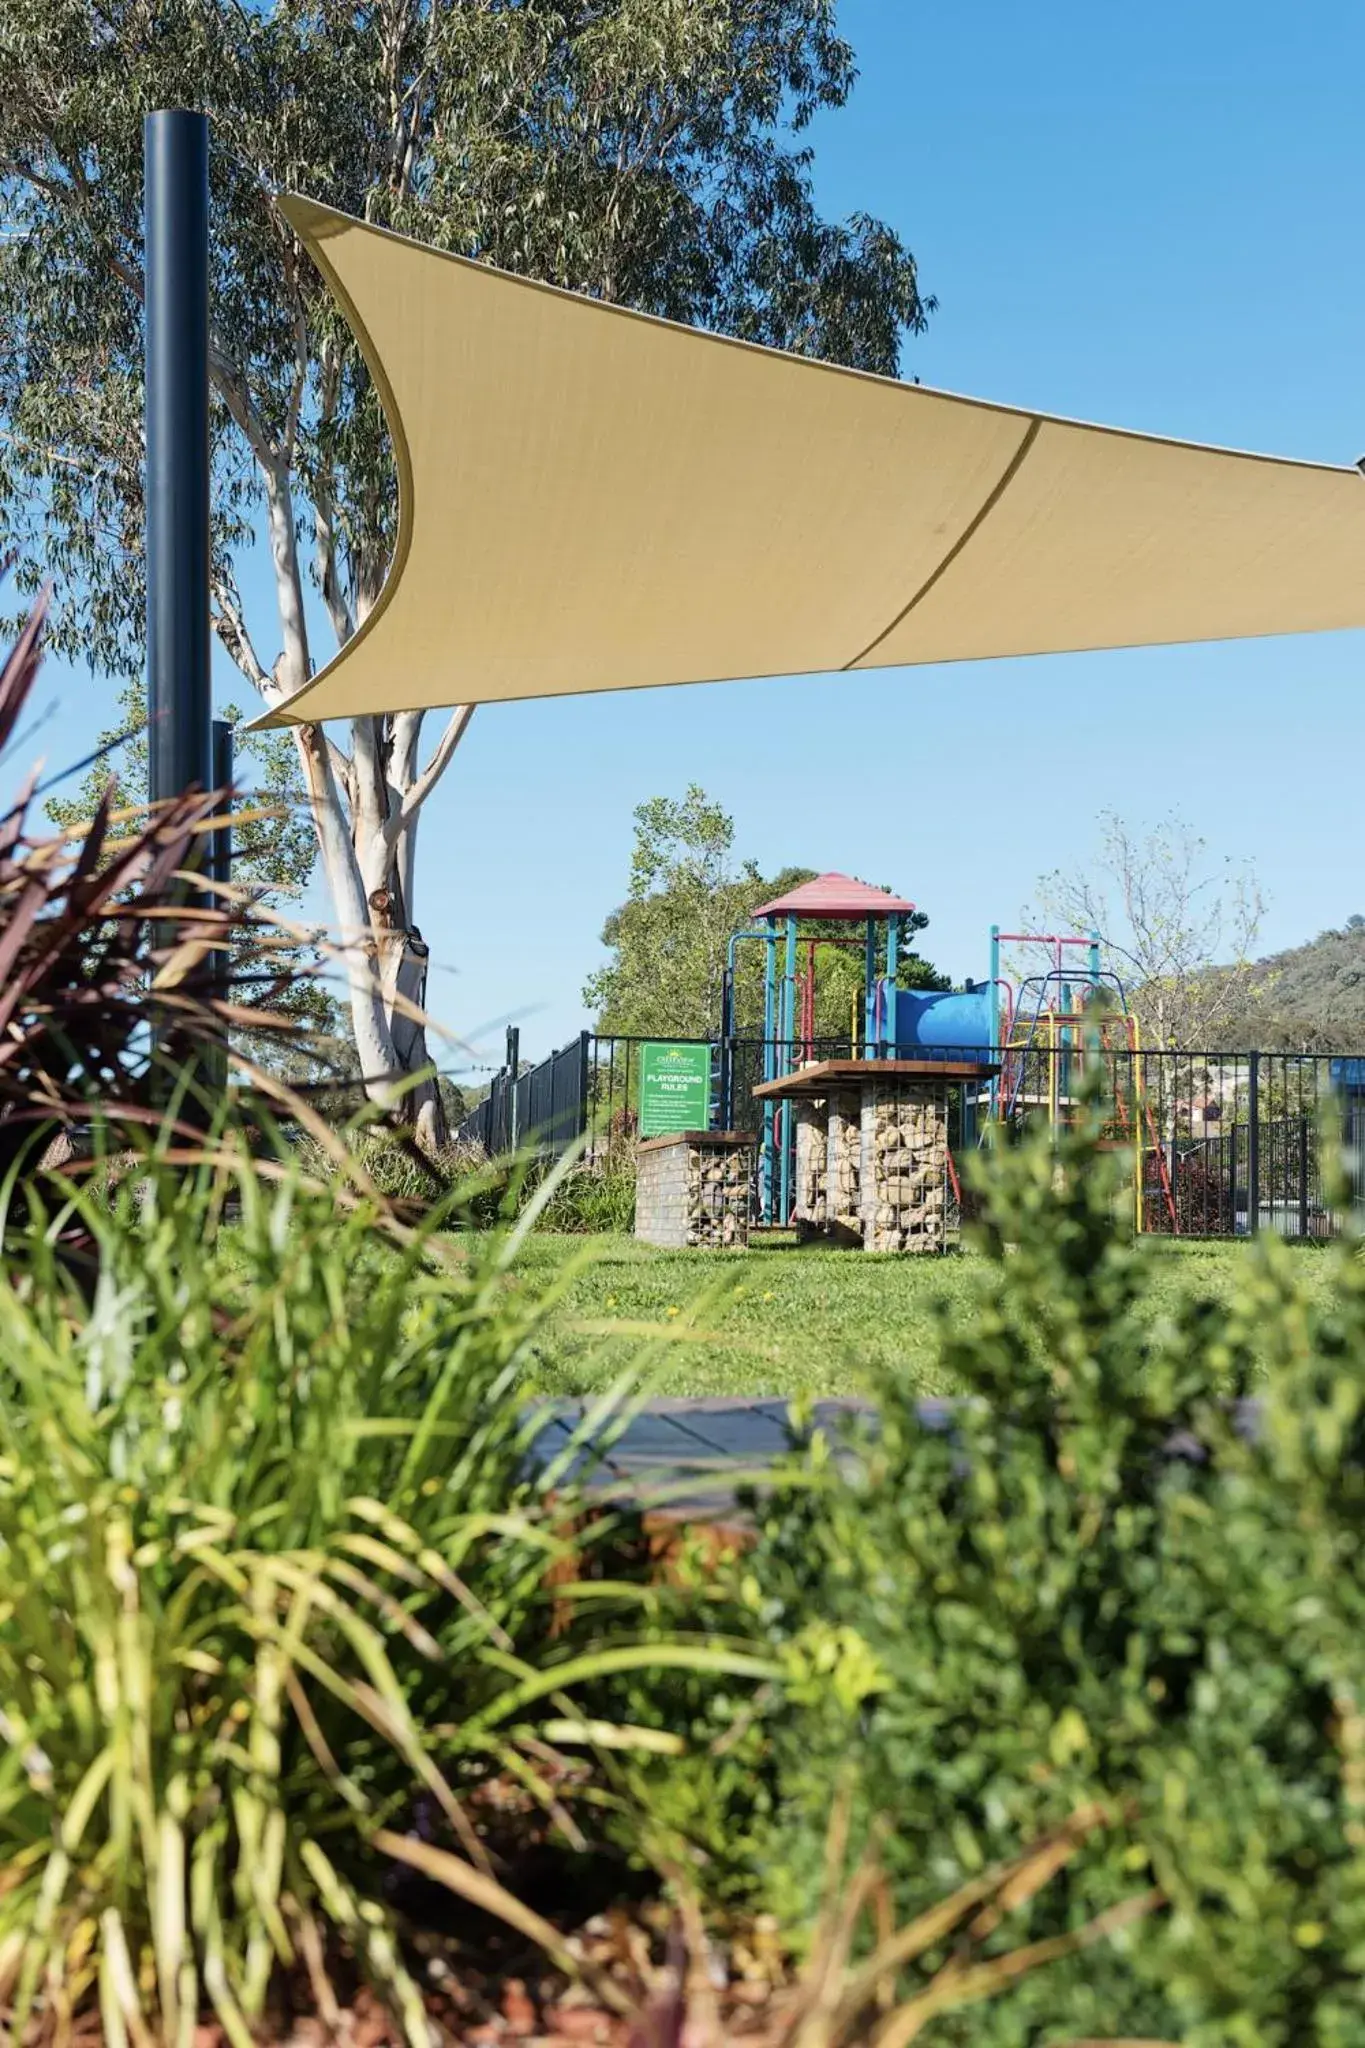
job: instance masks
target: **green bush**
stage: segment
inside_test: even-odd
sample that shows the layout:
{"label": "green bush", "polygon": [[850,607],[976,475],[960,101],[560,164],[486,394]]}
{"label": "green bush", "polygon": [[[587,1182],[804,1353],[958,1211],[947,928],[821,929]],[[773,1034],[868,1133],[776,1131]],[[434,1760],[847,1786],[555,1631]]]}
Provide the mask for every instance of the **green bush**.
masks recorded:
{"label": "green bush", "polygon": [[[1010,1930],[1046,1939],[1154,1882],[1168,1905],[1116,1947],[1038,1974],[988,2011],[938,2021],[935,2038],[988,2047],[1081,2036],[1159,2036],[1202,2045],[1365,2041],[1360,1985],[1365,1955],[1365,1266],[1352,1246],[1336,1251],[1329,1299],[1317,1306],[1289,1248],[1261,1244],[1229,1304],[1192,1307],[1154,1329],[1136,1313],[1157,1252],[1129,1234],[1118,1166],[1082,1133],[1055,1152],[1041,1139],[997,1160],[984,1187],[992,1284],[972,1323],[940,1328],[940,1364],[966,1397],[946,1428],[928,1428],[894,1375],[880,1389],[878,1424],[850,1468],[815,1450],[796,1484],[770,1498],[749,1569],[750,1596],[777,1644],[826,1628],[825,1671],[813,1670],[806,1718],[792,1734],[776,1723],[784,1814],[755,1865],[810,1866],[812,1824],[851,1765],[864,1826],[882,1822],[900,1910],[913,1912],[1095,1798],[1120,1818]],[[1251,1428],[1252,1339],[1270,1363]]]}
{"label": "green bush", "polygon": [[[363,1109],[343,1125],[338,1134],[355,1168],[384,1200],[419,1210],[439,1206],[449,1221],[496,1221],[508,1191],[508,1177],[466,1148],[452,1144],[435,1156],[423,1152],[411,1135],[385,1126],[373,1110]],[[294,1154],[305,1173],[330,1177],[336,1170],[333,1157],[313,1135],[300,1134],[295,1141]]]}
{"label": "green bush", "polygon": [[[565,1488],[563,1469],[531,1462],[522,1362],[548,1298],[505,1283],[526,1228],[441,1248],[439,1209],[413,1234],[335,1179],[310,1180],[291,1157],[251,1161],[227,1133],[212,1160],[187,1173],[148,1160],[110,1188],[31,1194],[10,1241],[0,1320],[0,1997],[18,2039],[36,1999],[53,2016],[98,1993],[108,2040],[185,2039],[207,2000],[237,2048],[247,2048],[282,1965],[301,1958],[316,1973],[339,1942],[355,1955],[422,2048],[429,2034],[386,1904],[394,1863],[448,1844],[442,1879],[554,1943],[488,1874],[492,1817],[521,1801],[569,1840],[593,1837],[597,1801],[613,1798],[595,1751],[634,1737],[582,1721],[586,1687],[599,1714],[666,1667],[751,1681],[769,1668],[700,1635],[676,1641],[660,1625],[649,1565],[618,1518],[594,1515]],[[95,1246],[94,1281],[84,1290],[57,1252],[73,1222]],[[611,1542],[611,1577],[593,1560]]]}
{"label": "green bush", "polygon": [[[470,1148],[453,1145],[437,1156],[424,1155],[410,1136],[385,1127],[371,1111],[362,1111],[341,1133],[355,1165],[380,1196],[416,1212],[438,1204],[451,1225],[483,1228],[504,1222],[529,1205],[535,1205],[538,1227],[551,1232],[582,1235],[627,1233],[633,1228],[636,1184],[633,1162],[547,1164],[529,1155],[492,1161]],[[306,1171],[326,1174],[333,1170],[326,1151],[315,1137],[303,1135],[296,1140],[295,1154]]]}
{"label": "green bush", "polygon": [[588,1163],[578,1164],[560,1178],[541,1216],[541,1227],[550,1231],[580,1234],[629,1233],[634,1227],[636,1184],[635,1167],[615,1160],[605,1165]]}

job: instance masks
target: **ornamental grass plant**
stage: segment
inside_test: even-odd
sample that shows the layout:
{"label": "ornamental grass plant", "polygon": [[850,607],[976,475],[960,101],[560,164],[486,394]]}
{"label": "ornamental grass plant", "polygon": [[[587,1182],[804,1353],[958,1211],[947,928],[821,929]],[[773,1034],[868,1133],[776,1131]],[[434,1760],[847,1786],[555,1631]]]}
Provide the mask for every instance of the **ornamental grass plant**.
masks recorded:
{"label": "ornamental grass plant", "polygon": [[[188,2046],[205,2014],[244,2048],[298,1995],[324,2018],[339,2011],[334,1968],[365,1979],[414,2048],[429,2048],[429,2022],[402,1945],[404,1877],[418,1866],[474,1911],[563,1962],[562,1937],[505,1883],[527,1847],[603,1854],[607,1825],[633,1839],[610,1760],[660,1736],[610,1718],[637,1683],[772,1680],[772,1665],[663,1601],[637,1517],[574,1491],[586,1437],[606,1438],[627,1382],[595,1405],[582,1435],[542,1456],[527,1370],[531,1342],[559,1289],[508,1285],[527,1235],[558,1184],[549,1178],[512,1227],[452,1244],[444,1226],[487,1205],[487,1188],[447,1170],[415,1183],[399,1105],[337,1133],[304,1097],[229,1045],[235,1027],[288,1040],[297,1028],[260,999],[290,969],[298,937],[236,892],[204,882],[202,855],[232,793],[196,792],[168,804],[40,836],[30,829],[31,775],[0,827],[0,1951],[0,2017],[9,2038],[65,2040],[96,2004],[109,2042]],[[0,750],[10,743],[39,668],[41,605],[0,670]],[[212,963],[242,941],[261,967],[246,1009],[229,999]]]}
{"label": "ornamental grass plant", "polygon": [[[602,1711],[612,1684],[637,1673],[721,1673],[741,1687],[775,1674],[751,1649],[659,1628],[647,1557],[622,1577],[622,1519],[565,1489],[567,1458],[538,1459],[520,1374],[547,1299],[504,1284],[533,1215],[442,1260],[436,1213],[416,1231],[394,1225],[383,1206],[258,1154],[227,1131],[193,1167],[150,1154],[118,1181],[34,1187],[9,1238],[0,1319],[0,2000],[16,2040],[37,2020],[57,2033],[95,1996],[110,2041],[188,2043],[204,2009],[244,2048],[295,1977],[323,2012],[336,2007],[327,1977],[340,1953],[374,1985],[416,2048],[429,2038],[392,1905],[395,1871],[437,1855],[436,1879],[556,1954],[561,1940],[506,1885],[507,1822],[582,1849],[603,1839],[595,1811],[615,1797],[598,1758],[636,1739]],[[58,1245],[73,1221],[96,1250],[94,1290],[71,1276]],[[611,1579],[594,1563],[613,1544]]]}

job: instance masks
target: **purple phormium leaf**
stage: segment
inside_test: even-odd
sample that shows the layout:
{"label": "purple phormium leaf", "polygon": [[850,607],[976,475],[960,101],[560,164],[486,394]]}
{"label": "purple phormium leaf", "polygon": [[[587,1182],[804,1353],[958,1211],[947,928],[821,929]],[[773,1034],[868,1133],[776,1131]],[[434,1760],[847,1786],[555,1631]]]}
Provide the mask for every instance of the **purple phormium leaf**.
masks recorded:
{"label": "purple phormium leaf", "polygon": [[76,865],[71,874],[67,889],[68,902],[74,911],[85,915],[96,899],[95,892],[85,886],[95,876],[106,838],[114,788],[111,781],[105,789],[87,831]]}
{"label": "purple phormium leaf", "polygon": [[[201,1051],[221,1046],[227,1020],[211,975],[195,968],[195,947],[223,947],[258,921],[241,903],[199,897],[190,870],[204,847],[203,827],[231,803],[231,792],[189,792],[111,842],[111,797],[106,793],[84,835],[29,836],[28,821],[34,785],[29,777],[15,803],[0,815],[0,1176],[32,1146],[34,1124],[82,1124],[96,1111],[113,1124],[157,1125],[163,1117],[154,1086],[151,1034],[165,1029],[176,1060],[198,1062]],[[0,748],[12,735],[39,670],[44,605],[40,602],[0,670]],[[252,1017],[252,1029],[284,1036],[278,1019]],[[189,969],[163,989],[154,985],[168,965]],[[282,989],[289,975],[283,960],[272,984]]]}
{"label": "purple phormium leaf", "polygon": [[38,775],[35,768],[27,776],[13,805],[0,821],[0,883],[13,871],[9,857],[22,838],[28,807],[33,798]]}
{"label": "purple phormium leaf", "polygon": [[[0,751],[8,744],[34,682],[41,659],[41,641],[49,600],[48,590],[44,587],[19,637],[0,670]],[[8,571],[10,561],[0,562],[0,581]]]}
{"label": "purple phormium leaf", "polygon": [[4,925],[0,932],[0,1031],[7,1026],[21,990],[15,970],[21,952],[37,924],[39,912],[50,899],[45,875],[41,873],[26,879],[12,902],[3,908]]}

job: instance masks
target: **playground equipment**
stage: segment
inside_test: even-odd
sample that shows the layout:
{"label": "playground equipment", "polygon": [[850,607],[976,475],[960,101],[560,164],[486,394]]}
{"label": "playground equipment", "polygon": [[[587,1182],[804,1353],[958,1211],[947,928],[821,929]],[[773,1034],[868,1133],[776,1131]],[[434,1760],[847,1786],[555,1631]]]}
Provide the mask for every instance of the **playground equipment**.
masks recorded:
{"label": "playground equipment", "polygon": [[[954,1155],[981,1143],[988,1128],[1044,1113],[1054,1131],[1068,1126],[1082,1101],[1085,1069],[1102,1059],[1112,1107],[1111,1141],[1138,1153],[1133,1196],[1140,1229],[1149,1197],[1161,1202],[1169,1229],[1179,1228],[1166,1149],[1146,1093],[1139,1029],[1119,976],[1103,968],[1099,935],[990,931],[989,976],[951,991],[924,991],[897,986],[904,921],[915,910],[911,901],[832,872],[763,904],[729,942],[722,998],[719,1098],[723,1126],[736,1124],[736,971],[738,947],[750,942],[764,947],[762,1076],[753,1092],[761,1108],[758,1204],[760,1222],[785,1226],[793,1216],[795,1157],[792,1076],[818,1061],[846,1055],[854,1061],[938,1062],[945,1068],[990,1067],[990,1075],[958,1082],[947,1168],[955,1196],[959,1181]],[[862,954],[862,994],[854,996],[847,1037],[837,1045],[816,1040],[817,949],[832,944],[855,948]],[[812,922],[847,926],[849,932],[810,934]]]}
{"label": "playground equipment", "polygon": [[[883,963],[890,982],[898,970],[902,919],[914,912],[914,903],[832,871],[758,907],[751,928],[734,934],[729,941],[722,996],[720,1096],[723,1122],[730,1127],[733,1117],[734,1072],[727,1050],[735,1040],[735,979],[737,947],[749,941],[764,945],[763,1083],[780,1080],[811,1058],[814,1048],[815,958],[818,940],[807,938],[805,976],[800,973],[801,924],[815,921],[862,928],[858,935],[841,936],[833,942],[860,946],[863,954],[862,1039],[866,1055],[873,1058],[887,1045],[885,1005],[878,1005],[879,971]],[[791,1213],[793,1120],[790,1102],[763,1101],[759,1183],[759,1212],[764,1223],[785,1222]],[[850,1030],[857,1050],[858,1008],[856,1000]]]}
{"label": "playground equipment", "polygon": [[[904,921],[916,909],[912,902],[839,873],[827,873],[757,907],[750,926],[730,938],[723,984],[719,1097],[722,1123],[730,1128],[735,1120],[736,1079],[731,1051],[737,1039],[735,990],[738,948],[748,942],[764,946],[762,1089],[770,1089],[823,1054],[842,1053],[845,1045],[818,1046],[816,1032],[816,979],[819,947],[834,944],[857,949],[862,957],[862,986],[852,1003],[846,1044],[848,1057],[872,1061],[903,1058],[987,1062],[998,1040],[996,1003],[988,983],[949,991],[906,990],[897,986]],[[792,1100],[779,1093],[762,1097],[758,1202],[762,1222],[784,1224],[791,1219],[793,1201],[794,1117]],[[958,1144],[975,1142],[977,1101],[964,1090]],[[809,932],[810,924],[847,926],[847,933]]]}
{"label": "playground equipment", "polygon": [[[1112,1142],[1135,1151],[1134,1197],[1137,1228],[1144,1228],[1150,1166],[1171,1230],[1179,1231],[1168,1157],[1147,1094],[1138,1020],[1130,1009],[1122,979],[1102,967],[1100,935],[1005,933],[991,927],[992,1033],[1000,1058],[1000,1074],[992,1084],[991,1118],[1006,1123],[1044,1110],[1052,1130],[1068,1126],[1084,1098],[1081,1081],[1088,1067],[1101,1060],[1112,1117]],[[1004,947],[1041,954],[1047,964],[1012,983],[1001,973]]]}

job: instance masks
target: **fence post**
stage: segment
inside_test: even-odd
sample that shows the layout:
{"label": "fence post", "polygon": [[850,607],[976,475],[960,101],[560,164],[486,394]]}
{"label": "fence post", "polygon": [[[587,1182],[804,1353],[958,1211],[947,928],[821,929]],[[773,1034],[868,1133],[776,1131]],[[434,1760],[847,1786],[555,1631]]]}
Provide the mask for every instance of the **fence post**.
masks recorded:
{"label": "fence post", "polygon": [[1309,1204],[1309,1154],[1308,1119],[1302,1115],[1299,1120],[1299,1236],[1301,1241],[1308,1238]]}
{"label": "fence post", "polygon": [[718,1128],[726,1130],[733,1128],[732,1099],[732,1041],[734,1030],[734,971],[727,966],[723,973],[722,988],[720,1037],[718,1052]]}
{"label": "fence post", "polygon": [[1248,1232],[1253,1236],[1259,1233],[1260,1213],[1259,1180],[1260,1176],[1260,1133],[1259,1108],[1260,1053],[1253,1050],[1249,1056],[1248,1095]]}
{"label": "fence post", "polygon": [[587,1135],[589,1124],[589,1099],[591,1066],[590,1051],[593,1034],[585,1029],[580,1032],[579,1049],[579,1081],[577,1126],[574,1136],[575,1140]]}
{"label": "fence post", "polygon": [[519,1112],[519,1027],[508,1025],[506,1033],[505,1067],[510,1079],[509,1083],[508,1114],[509,1150],[515,1153],[518,1149],[520,1141]]}

